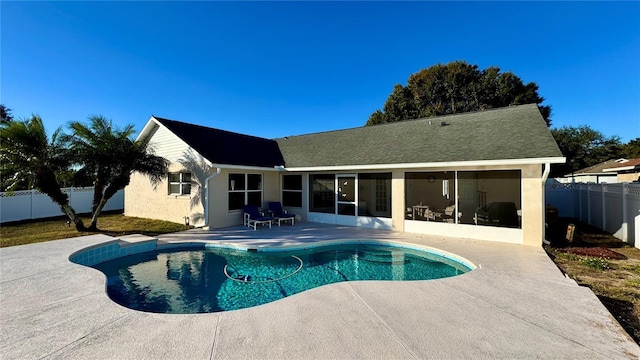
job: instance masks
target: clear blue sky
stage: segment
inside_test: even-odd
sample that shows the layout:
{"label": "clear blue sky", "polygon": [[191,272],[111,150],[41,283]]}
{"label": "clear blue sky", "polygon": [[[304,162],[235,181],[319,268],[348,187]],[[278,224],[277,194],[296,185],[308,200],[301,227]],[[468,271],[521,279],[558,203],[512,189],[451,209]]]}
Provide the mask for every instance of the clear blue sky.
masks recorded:
{"label": "clear blue sky", "polygon": [[608,136],[617,135],[625,142],[640,136],[640,2],[625,2],[283,2],[1,2],[0,102],[12,109],[14,117],[25,118],[34,113],[41,115],[50,131],[73,120],[85,121],[89,114],[101,114],[120,125],[134,124],[139,132],[152,114],[163,117],[269,138],[362,126],[372,112],[381,107],[396,83],[406,84],[409,75],[434,64],[462,60],[483,68],[494,65],[539,85],[539,93],[553,109],[553,127],[588,125]]}

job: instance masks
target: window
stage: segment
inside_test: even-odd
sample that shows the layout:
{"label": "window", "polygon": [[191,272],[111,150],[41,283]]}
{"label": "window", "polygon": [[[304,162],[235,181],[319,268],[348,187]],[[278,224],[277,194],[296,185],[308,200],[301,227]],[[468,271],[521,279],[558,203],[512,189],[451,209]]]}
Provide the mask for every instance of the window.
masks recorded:
{"label": "window", "polygon": [[302,207],[302,175],[283,175],[282,203],[284,207],[295,207],[299,208]]}
{"label": "window", "polygon": [[520,228],[521,191],[521,175],[519,170],[510,170],[506,171],[464,171],[458,172],[459,195],[459,206],[462,213],[460,223],[489,226]]}
{"label": "window", "polygon": [[169,195],[190,195],[191,191],[191,173],[187,172],[181,172],[177,173],[168,173],[169,186],[168,191]]}
{"label": "window", "polygon": [[315,175],[310,175],[309,181],[310,185],[310,197],[309,199],[311,212],[335,213],[335,178],[333,174],[319,174]]}
{"label": "window", "polygon": [[255,205],[261,208],[262,204],[262,174],[243,174],[233,173],[229,175],[229,185],[228,183],[229,198],[228,207],[229,211],[236,210],[242,210],[245,204]]}
{"label": "window", "polygon": [[358,177],[359,190],[358,195],[358,216],[384,217],[391,218],[391,173],[360,173]]}
{"label": "window", "polygon": [[405,177],[406,209],[406,219],[413,220],[431,221],[486,226],[521,228],[521,174],[519,170],[497,170],[493,171],[464,171],[452,172],[428,172],[406,173]]}
{"label": "window", "polygon": [[455,172],[426,172],[406,173],[405,178],[405,199],[406,209],[405,218],[409,220],[432,221],[454,223],[457,221],[456,217],[459,217],[459,212],[455,208]]}

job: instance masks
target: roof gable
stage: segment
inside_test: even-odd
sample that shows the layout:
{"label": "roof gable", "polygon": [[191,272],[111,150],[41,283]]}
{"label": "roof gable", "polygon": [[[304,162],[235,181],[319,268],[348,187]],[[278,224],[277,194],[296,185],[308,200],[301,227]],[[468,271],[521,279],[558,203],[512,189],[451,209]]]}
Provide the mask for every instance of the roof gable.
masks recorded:
{"label": "roof gable", "polygon": [[219,164],[271,168],[284,165],[284,160],[276,142],[272,140],[211,128],[153,116],[155,120],[164,126],[213,164]]}

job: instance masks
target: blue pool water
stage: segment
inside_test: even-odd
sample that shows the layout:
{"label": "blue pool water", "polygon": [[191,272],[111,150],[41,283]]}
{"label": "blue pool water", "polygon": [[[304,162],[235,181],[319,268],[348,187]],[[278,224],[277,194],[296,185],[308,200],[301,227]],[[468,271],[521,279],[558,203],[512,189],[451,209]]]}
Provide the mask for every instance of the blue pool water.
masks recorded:
{"label": "blue pool water", "polygon": [[205,313],[240,309],[272,302],[316,287],[343,281],[374,280],[423,280],[443,278],[459,275],[471,270],[470,266],[428,252],[386,245],[360,245],[324,246],[306,250],[275,252],[256,252],[219,248],[187,248],[141,253],[108,261],[93,266],[107,275],[107,292],[111,299],[128,308],[155,313]]}

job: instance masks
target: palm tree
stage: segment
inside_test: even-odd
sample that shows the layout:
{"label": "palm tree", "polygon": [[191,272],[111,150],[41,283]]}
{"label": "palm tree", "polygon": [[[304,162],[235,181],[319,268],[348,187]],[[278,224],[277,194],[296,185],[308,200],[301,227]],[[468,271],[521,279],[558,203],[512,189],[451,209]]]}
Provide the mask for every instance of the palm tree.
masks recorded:
{"label": "palm tree", "polygon": [[167,173],[168,161],[161,157],[155,155],[147,142],[137,142],[131,139],[135,132],[133,125],[128,125],[122,129],[114,127],[111,121],[99,115],[89,116],[89,125],[78,122],[71,122],[69,126],[73,131],[73,135],[66,137],[70,144],[70,149],[77,164],[81,166],[82,170],[94,177],[94,193],[92,207],[92,217],[88,230],[97,230],[97,219],[106,203],[116,192],[128,185],[133,172],[139,172],[149,177],[152,184],[157,185]]}
{"label": "palm tree", "polygon": [[50,140],[47,135],[41,118],[35,114],[29,119],[22,121],[13,121],[3,124],[0,128],[0,162],[3,174],[7,175],[8,179],[3,179],[3,183],[8,185],[3,190],[12,191],[22,183],[26,182],[32,187],[49,196],[55,203],[59,205],[62,211],[74,224],[78,231],[82,231],[86,228],[69,203],[68,195],[62,192],[55,173],[68,169],[71,163],[69,153],[65,145],[65,137],[59,128],[55,131]]}

